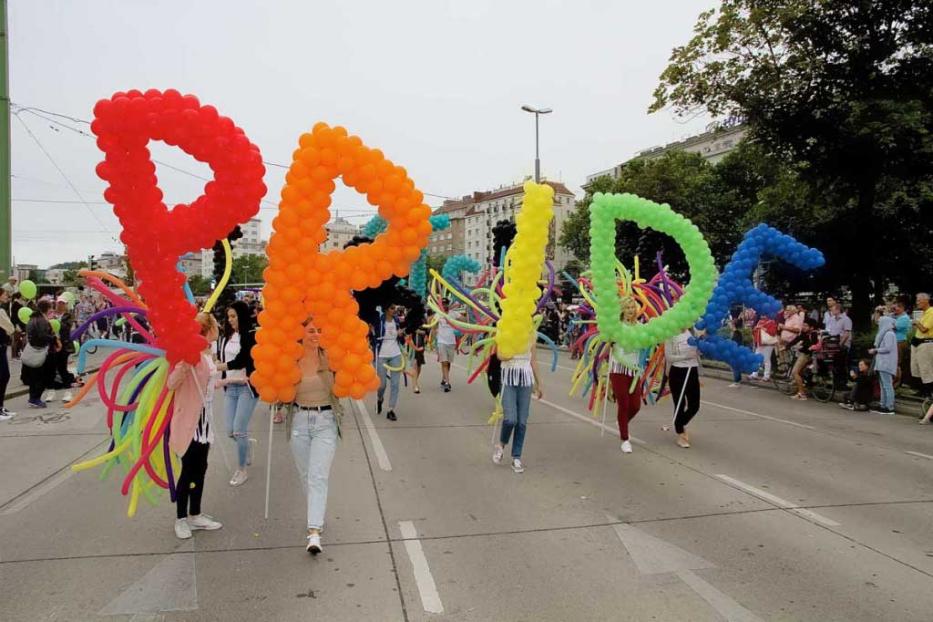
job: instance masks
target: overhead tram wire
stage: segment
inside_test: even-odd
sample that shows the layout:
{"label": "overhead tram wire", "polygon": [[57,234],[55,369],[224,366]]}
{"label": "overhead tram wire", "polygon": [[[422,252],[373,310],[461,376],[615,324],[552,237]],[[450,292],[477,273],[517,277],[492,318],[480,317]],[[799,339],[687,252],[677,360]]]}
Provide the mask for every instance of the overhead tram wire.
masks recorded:
{"label": "overhead tram wire", "polygon": [[113,241],[119,243],[120,241],[110,229],[100,218],[94,211],[67,175],[33,132],[25,121],[20,116],[19,111],[15,111],[14,115],[28,134],[62,177],[91,215],[98,223],[104,231],[108,233]]}

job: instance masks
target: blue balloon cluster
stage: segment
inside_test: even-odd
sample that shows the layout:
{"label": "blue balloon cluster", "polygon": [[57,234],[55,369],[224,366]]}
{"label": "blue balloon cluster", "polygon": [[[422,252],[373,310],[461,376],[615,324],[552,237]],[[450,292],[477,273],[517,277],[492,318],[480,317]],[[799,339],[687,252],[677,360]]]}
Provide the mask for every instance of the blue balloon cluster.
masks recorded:
{"label": "blue balloon cluster", "polygon": [[463,272],[467,272],[475,274],[480,272],[481,268],[481,264],[477,261],[465,255],[456,255],[448,258],[445,263],[442,270],[442,276],[447,282],[460,288],[463,288],[460,278]]}
{"label": "blue balloon cluster", "polygon": [[727,363],[734,369],[748,374],[757,370],[762,363],[762,356],[743,346],[714,334],[729,315],[731,305],[740,304],[752,308],[761,315],[773,316],[781,310],[781,302],[756,288],[752,281],[752,276],[762,256],[770,255],[783,260],[799,269],[809,271],[824,265],[825,259],[822,253],[799,242],[793,237],[765,224],[759,224],[745,235],[722,274],[704,313],[695,326],[700,330],[707,330],[709,334],[701,339],[693,340],[704,356]]}

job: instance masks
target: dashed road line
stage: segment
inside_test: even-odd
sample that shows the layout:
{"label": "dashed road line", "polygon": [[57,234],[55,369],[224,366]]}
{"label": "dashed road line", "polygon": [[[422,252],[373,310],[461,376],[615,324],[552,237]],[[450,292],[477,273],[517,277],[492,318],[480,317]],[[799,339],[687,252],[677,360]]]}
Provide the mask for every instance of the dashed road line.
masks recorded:
{"label": "dashed road line", "polygon": [[392,470],[392,466],[381,440],[366,407],[365,403],[361,400],[353,400],[359,412],[363,419],[364,427],[367,432],[374,450],[378,464],[381,470],[388,472]]}
{"label": "dashed road line", "polygon": [[931,460],[933,460],[933,455],[930,455],[918,452],[912,451],[905,451],[905,453],[911,455]]}
{"label": "dashed road line", "polygon": [[760,414],[750,411],[729,406],[705,400],[701,400],[701,403],[707,405],[759,418],[773,421],[809,430],[816,430],[814,426],[803,424],[788,420]]}
{"label": "dashed road line", "polygon": [[399,527],[409,559],[412,565],[415,579],[422,603],[424,611],[429,613],[440,614],[445,612],[431,572],[415,527],[412,521],[399,521]]}
{"label": "dashed road line", "polygon": [[765,491],[750,485],[724,474],[715,474],[716,477],[729,484],[763,500],[768,501],[782,508],[812,520],[828,527],[837,527],[841,524],[835,521],[815,512],[802,508],[798,505]]}

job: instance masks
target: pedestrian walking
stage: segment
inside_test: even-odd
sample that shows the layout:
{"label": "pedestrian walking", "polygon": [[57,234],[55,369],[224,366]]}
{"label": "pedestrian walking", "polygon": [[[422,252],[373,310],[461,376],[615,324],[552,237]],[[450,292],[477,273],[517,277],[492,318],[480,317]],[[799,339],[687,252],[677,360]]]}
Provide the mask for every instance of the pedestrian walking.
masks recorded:
{"label": "pedestrian walking", "polygon": [[416,395],[421,393],[420,380],[422,369],[425,364],[425,357],[424,353],[428,341],[429,331],[423,325],[419,325],[410,333],[411,339],[411,348],[413,352],[413,364],[412,377],[413,391]]}
{"label": "pedestrian walking", "polygon": [[325,519],[330,470],[340,436],[341,412],[338,401],[333,392],[334,374],[330,371],[325,352],[319,345],[319,332],[310,320],[305,323],[305,334],[303,340],[303,354],[300,360],[301,379],[296,389],[290,440],[291,449],[306,494],[307,508],[307,524],[306,549],[312,556],[322,552],[321,537]]}
{"label": "pedestrian walking", "polygon": [[7,311],[10,300],[10,292],[5,288],[0,290],[0,421],[6,421],[17,414],[5,408],[5,394],[11,377],[7,352],[7,348],[12,344],[12,337],[15,333],[15,327]]}
{"label": "pedestrian walking", "polygon": [[511,465],[514,473],[524,473],[525,467],[521,459],[530,411],[530,404],[532,393],[539,400],[544,397],[540,385],[536,359],[535,335],[531,335],[531,343],[525,352],[508,359],[500,356],[501,364],[501,399],[504,417],[502,423],[499,442],[494,449],[493,460],[494,464],[501,464],[505,447],[511,441]]}
{"label": "pedestrian walking", "polygon": [[27,343],[21,355],[22,366],[21,375],[22,382],[29,387],[29,393],[28,404],[30,408],[47,408],[47,403],[41,399],[49,377],[49,354],[58,346],[57,341],[48,318],[52,307],[51,303],[46,299],[42,299],[37,304],[36,311],[32,314],[26,328]]}
{"label": "pedestrian walking", "polygon": [[382,414],[385,391],[389,384],[390,390],[387,419],[391,421],[397,421],[395,410],[397,404],[403,367],[400,342],[403,334],[397,317],[398,307],[394,304],[389,304],[384,313],[380,312],[379,321],[376,326],[375,341],[377,350],[376,355],[376,368],[380,383],[377,393],[377,413]]}
{"label": "pedestrian walking", "polygon": [[933,396],[933,308],[930,304],[930,295],[926,293],[917,293],[916,298],[916,306],[913,319],[914,335],[911,341],[910,355],[911,359],[911,375],[921,379],[923,396],[928,397]]}
{"label": "pedestrian walking", "polygon": [[[632,453],[633,449],[630,441],[629,426],[639,411],[642,403],[642,397],[640,377],[643,372],[641,350],[627,351],[618,344],[613,344],[610,353],[610,369],[609,380],[616,403],[617,421],[621,442],[621,452]],[[635,324],[638,316],[638,304],[632,297],[626,297],[621,300],[621,321],[628,324]]]}
{"label": "pedestrian walking", "polygon": [[894,415],[895,397],[893,379],[897,369],[897,346],[895,330],[895,321],[892,317],[885,315],[878,318],[878,330],[874,340],[874,345],[868,352],[874,356],[874,369],[878,375],[881,389],[880,407],[871,411],[877,414]]}
{"label": "pedestrian walking", "polygon": [[249,378],[255,369],[251,351],[255,343],[254,325],[251,310],[243,301],[235,301],[227,308],[224,336],[220,345],[221,362],[216,367],[224,373],[224,409],[228,434],[234,441],[237,449],[238,467],[229,482],[231,486],[240,486],[248,480],[247,468],[251,462],[249,426],[258,398],[258,394],[250,383]]}
{"label": "pedestrian walking", "polygon": [[[441,367],[442,375],[441,385],[444,392],[450,392],[452,388],[450,382],[450,370],[456,354],[456,334],[454,328],[443,314],[441,314],[436,325],[432,331],[436,340],[437,356]],[[450,307],[449,299],[443,299],[443,308],[453,314],[454,312]]]}
{"label": "pedestrian walking", "polygon": [[682,448],[691,447],[686,427],[698,412],[700,407],[699,353],[697,348],[689,342],[693,336],[689,329],[684,331],[665,342],[665,366],[671,392],[671,397],[674,402],[674,428],[677,435],[676,444]]}
{"label": "pedestrian walking", "polygon": [[171,450],[180,457],[182,466],[176,485],[176,519],[174,530],[179,539],[191,538],[193,530],[218,530],[223,524],[201,511],[210,447],[214,442],[213,399],[220,375],[213,360],[212,348],[219,335],[219,328],[215,319],[211,314],[202,312],[196,315],[201,335],[207,339],[208,346],[201,354],[201,358],[195,366],[179,361],[168,377],[167,386],[175,392],[169,440]]}

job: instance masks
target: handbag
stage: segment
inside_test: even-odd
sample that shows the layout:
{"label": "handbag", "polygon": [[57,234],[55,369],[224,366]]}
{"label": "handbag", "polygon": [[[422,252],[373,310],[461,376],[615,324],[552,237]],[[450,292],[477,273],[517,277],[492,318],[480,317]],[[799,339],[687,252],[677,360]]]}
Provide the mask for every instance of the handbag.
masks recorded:
{"label": "handbag", "polygon": [[39,348],[27,343],[21,354],[20,359],[23,365],[30,368],[41,368],[45,363],[48,355],[49,347]]}

